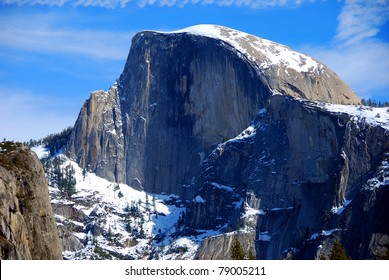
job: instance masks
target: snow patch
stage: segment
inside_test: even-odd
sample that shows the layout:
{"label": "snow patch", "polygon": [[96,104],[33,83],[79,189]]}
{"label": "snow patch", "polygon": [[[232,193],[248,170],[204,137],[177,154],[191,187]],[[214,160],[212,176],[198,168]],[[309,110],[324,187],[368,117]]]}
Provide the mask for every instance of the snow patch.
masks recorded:
{"label": "snow patch", "polygon": [[388,113],[389,108],[386,107],[382,108],[377,108],[365,106],[353,105],[326,104],[325,103],[324,109],[330,112],[339,113],[345,113],[352,116],[352,120],[360,122],[360,121],[364,121],[374,126],[380,126],[389,131],[389,111]]}
{"label": "snow patch", "polygon": [[229,186],[222,185],[214,182],[211,182],[213,183],[209,183],[216,188],[224,190],[229,192],[233,192],[234,190],[235,189]]}
{"label": "snow patch", "polygon": [[229,140],[226,142],[240,141],[254,138],[256,134],[256,127],[255,129],[254,125],[251,125],[242,132],[237,136],[236,137]]}
{"label": "snow patch", "polygon": [[344,200],[344,201],[341,206],[338,207],[334,206],[332,207],[331,212],[334,214],[340,215],[344,210],[352,201],[353,200]]}
{"label": "snow patch", "polygon": [[[50,188],[51,203],[61,205],[68,205],[81,213],[83,218],[79,221],[68,219],[63,216],[56,214],[55,219],[57,223],[65,226],[73,224],[68,229],[76,228],[72,233],[85,247],[75,251],[64,251],[63,256],[68,259],[123,258],[141,259],[152,256],[153,250],[162,245],[155,238],[160,234],[167,250],[171,247],[177,237],[173,237],[177,230],[177,223],[184,213],[185,209],[179,197],[172,195],[153,194],[142,191],[136,190],[127,185],[110,182],[97,176],[93,173],[83,171],[77,164],[63,155],[59,155],[64,161],[63,165],[73,165],[75,172],[77,193],[69,199],[61,196],[57,188]],[[141,229],[145,236],[134,235],[134,231],[129,231],[126,224],[126,220],[129,214],[128,209],[130,205],[136,205],[139,210],[135,217],[131,216],[131,228],[139,233]],[[194,258],[194,251],[202,241],[193,239],[197,245],[193,245],[192,249],[188,249],[184,255],[180,255],[180,258]],[[179,256],[171,255],[173,259]],[[188,240],[188,246],[192,244]],[[150,243],[151,238],[155,241]],[[88,218],[84,218],[84,213]],[[73,218],[77,219],[78,215]]]}
{"label": "snow patch", "polygon": [[314,240],[321,236],[329,236],[335,232],[337,231],[341,231],[341,229],[337,228],[333,229],[327,230],[323,230],[319,233],[315,233],[311,235],[312,236],[307,239],[310,241]]}
{"label": "snow patch", "polygon": [[116,130],[113,129],[105,132],[112,134],[113,135],[117,135]]}
{"label": "snow patch", "polygon": [[242,216],[242,218],[246,218],[257,215],[266,215],[266,212],[264,210],[260,209],[255,209],[251,208],[246,202],[245,207],[245,211]]}
{"label": "snow patch", "polygon": [[41,159],[45,157],[49,156],[50,153],[48,149],[46,149],[44,145],[41,145],[33,147],[32,146],[31,150],[36,153],[39,159]]}
{"label": "snow patch", "polygon": [[205,203],[205,200],[199,195],[195,197],[192,201],[198,203]]}
{"label": "snow patch", "polygon": [[[385,160],[381,162],[381,166],[379,166],[378,170],[375,176],[367,181],[366,185],[363,188],[363,190],[369,190],[371,191],[383,186],[388,186],[389,184],[389,164],[387,160]],[[389,157],[389,154],[385,156]]]}

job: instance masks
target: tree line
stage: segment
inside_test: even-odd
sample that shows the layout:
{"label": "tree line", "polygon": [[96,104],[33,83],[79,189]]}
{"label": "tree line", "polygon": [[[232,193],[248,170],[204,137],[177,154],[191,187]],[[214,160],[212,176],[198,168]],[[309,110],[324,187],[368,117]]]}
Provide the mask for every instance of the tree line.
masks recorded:
{"label": "tree line", "polygon": [[378,103],[376,100],[372,100],[370,97],[369,99],[365,100],[367,99],[361,99],[361,104],[365,106],[375,107],[380,108],[385,107],[389,107],[389,102],[382,102],[378,101]]}
{"label": "tree line", "polygon": [[75,170],[71,164],[63,166],[64,160],[60,157],[49,158],[51,157],[49,156],[41,159],[47,178],[50,187],[57,188],[60,192],[62,196],[69,198],[76,193],[76,185]]}
{"label": "tree line", "polygon": [[38,140],[35,140],[31,139],[27,142],[22,143],[29,148],[34,147],[40,145],[44,145],[47,150],[49,151],[50,155],[51,156],[52,156],[57,153],[60,149],[64,147],[68,140],[70,136],[72,131],[72,127],[70,126],[58,133],[50,134],[47,136]]}

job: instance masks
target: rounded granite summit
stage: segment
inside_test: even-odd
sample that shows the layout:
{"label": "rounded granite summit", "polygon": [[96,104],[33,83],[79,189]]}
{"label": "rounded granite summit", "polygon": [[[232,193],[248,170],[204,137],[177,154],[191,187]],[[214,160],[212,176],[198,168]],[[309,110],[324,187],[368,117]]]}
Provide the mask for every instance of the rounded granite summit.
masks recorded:
{"label": "rounded granite summit", "polygon": [[300,98],[337,104],[360,104],[360,99],[350,87],[343,81],[329,68],[321,62],[309,56],[295,51],[284,45],[268,40],[240,31],[218,25],[202,24],[175,31],[169,32],[159,32],[166,34],[180,34],[185,33],[193,35],[206,37],[220,40],[236,49],[236,51],[246,58],[254,63],[258,67],[259,73],[265,77],[269,83],[269,87],[276,93],[285,94]]}

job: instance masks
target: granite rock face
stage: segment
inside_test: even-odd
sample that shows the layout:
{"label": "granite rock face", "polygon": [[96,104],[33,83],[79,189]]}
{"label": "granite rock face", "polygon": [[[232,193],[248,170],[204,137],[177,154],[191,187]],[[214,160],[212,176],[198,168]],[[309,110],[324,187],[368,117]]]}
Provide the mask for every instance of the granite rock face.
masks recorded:
{"label": "granite rock face", "polygon": [[93,92],[90,97],[84,104],[72,131],[66,153],[72,155],[79,165],[89,170],[92,170],[101,176],[112,181],[121,181],[121,175],[125,173],[124,154],[124,139],[122,133],[122,119],[120,103],[116,83],[108,92],[100,91]]}
{"label": "granite rock face", "polygon": [[36,155],[19,144],[8,142],[4,142],[0,144],[0,215],[1,222],[0,243],[0,259],[34,259],[39,260],[62,259],[62,250],[48,192],[48,188],[46,179],[42,165]]}
{"label": "granite rock face", "polygon": [[136,188],[154,192],[173,193],[189,197],[193,195],[203,159],[220,143],[235,136],[248,127],[260,108],[264,107],[271,95],[280,93],[296,97],[336,103],[357,103],[360,99],[328,67],[307,56],[295,52],[284,46],[224,27],[214,26],[199,26],[172,33],[141,32],[134,36],[130,52],[122,74],[118,80],[108,92],[94,92],[82,108],[65,151],[66,155],[75,160],[84,168],[112,181],[127,183]]}
{"label": "granite rock face", "polygon": [[250,231],[252,232],[248,232],[237,234],[225,234],[218,236],[213,236],[205,239],[202,245],[199,249],[196,254],[195,259],[210,260],[208,259],[217,260],[227,260],[231,259],[231,253],[235,240],[238,240],[240,244],[243,244],[242,248],[248,257],[248,252],[251,252],[254,256],[256,251],[255,245],[255,241],[256,235],[255,231]]}
{"label": "granite rock face", "polygon": [[[193,229],[220,228],[225,225],[244,234],[247,230],[256,231],[255,245],[258,259],[280,259],[290,252],[299,252],[295,258],[318,258],[322,255],[328,256],[329,247],[326,254],[310,250],[306,248],[323,248],[320,243],[335,236],[344,242],[347,250],[352,257],[358,259],[369,259],[382,257],[388,249],[388,223],[381,219],[387,208],[381,201],[388,195],[389,176],[387,163],[389,147],[389,133],[385,128],[368,124],[363,118],[358,120],[347,114],[328,111],[323,104],[297,100],[284,96],[278,95],[270,98],[268,105],[261,109],[251,127],[239,136],[218,146],[204,162],[197,195],[203,199],[201,204],[194,202],[190,208],[188,222]],[[206,255],[207,259],[213,256],[211,252]],[[325,243],[332,247],[333,241]],[[207,246],[208,241],[202,245]]]}

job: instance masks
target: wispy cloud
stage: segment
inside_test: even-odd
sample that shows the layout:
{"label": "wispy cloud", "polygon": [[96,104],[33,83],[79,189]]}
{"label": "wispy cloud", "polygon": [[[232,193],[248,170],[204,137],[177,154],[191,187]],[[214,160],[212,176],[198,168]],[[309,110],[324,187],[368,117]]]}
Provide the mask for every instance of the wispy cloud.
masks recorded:
{"label": "wispy cloud", "polygon": [[91,58],[118,60],[122,60],[126,55],[128,51],[133,33],[124,33],[108,31],[94,30],[66,29],[56,26],[59,21],[58,15],[54,16],[48,15],[32,15],[28,17],[4,17],[0,18],[0,46],[29,51],[35,51],[48,53],[64,53],[80,55]]}
{"label": "wispy cloud", "polygon": [[74,6],[83,6],[87,7],[90,6],[106,8],[113,9],[118,7],[122,8],[126,7],[126,5],[132,0],[77,0],[73,1],[67,1],[69,2]]}
{"label": "wispy cloud", "polygon": [[70,100],[67,105],[63,99],[57,100],[51,96],[47,96],[35,94],[28,90],[16,88],[7,88],[0,86],[0,97],[3,105],[0,111],[0,135],[1,141],[4,137],[9,140],[22,141],[26,141],[30,139],[39,139],[51,133],[55,133],[68,126],[73,124],[77,115]]}
{"label": "wispy cloud", "polygon": [[45,5],[53,7],[61,7],[65,5],[65,4],[69,4],[75,6],[86,6],[84,7],[90,6],[108,8],[125,7],[130,0],[3,0],[1,4],[11,5],[15,4],[20,6],[27,5]]}
{"label": "wispy cloud", "polygon": [[183,7],[187,5],[209,5],[228,6],[247,7],[255,9],[260,9],[272,7],[293,6],[299,5],[305,2],[315,2],[315,0],[4,0],[2,4],[33,5],[44,5],[61,7],[65,5],[80,6],[88,7],[89,6],[99,7],[111,9],[116,8],[125,8],[129,3],[133,3],[137,5],[141,8],[154,5],[170,7],[174,6]]}
{"label": "wispy cloud", "polygon": [[[303,51],[319,59],[328,65],[344,79],[359,96],[363,98],[368,98],[380,91],[389,89],[389,59],[389,46],[388,42],[382,41],[377,37],[381,27],[389,20],[389,0],[346,0],[338,18],[339,23],[332,44],[328,47],[321,47],[313,46],[302,48]],[[387,95],[380,98],[388,100]]]}
{"label": "wispy cloud", "polygon": [[377,35],[380,30],[380,28],[389,18],[389,0],[347,0],[344,5],[340,14],[338,17],[339,23],[337,30],[336,39],[341,43],[347,45],[363,42],[364,40],[372,38]]}
{"label": "wispy cloud", "polygon": [[[302,4],[303,2],[307,2],[309,1],[297,0],[141,0],[137,3],[139,7],[144,7],[148,5],[152,5],[167,6],[169,7],[178,5],[176,6],[182,7],[188,5],[194,5],[198,4],[205,5],[232,6],[241,7],[247,7],[255,9],[262,9],[271,7],[294,6]],[[312,0],[308,2],[314,2]]]}
{"label": "wispy cloud", "polygon": [[9,5],[16,4],[20,6],[27,5],[44,5],[53,6],[51,7],[57,6],[61,7],[62,6],[67,2],[69,2],[69,0],[3,0],[1,4],[5,5]]}

